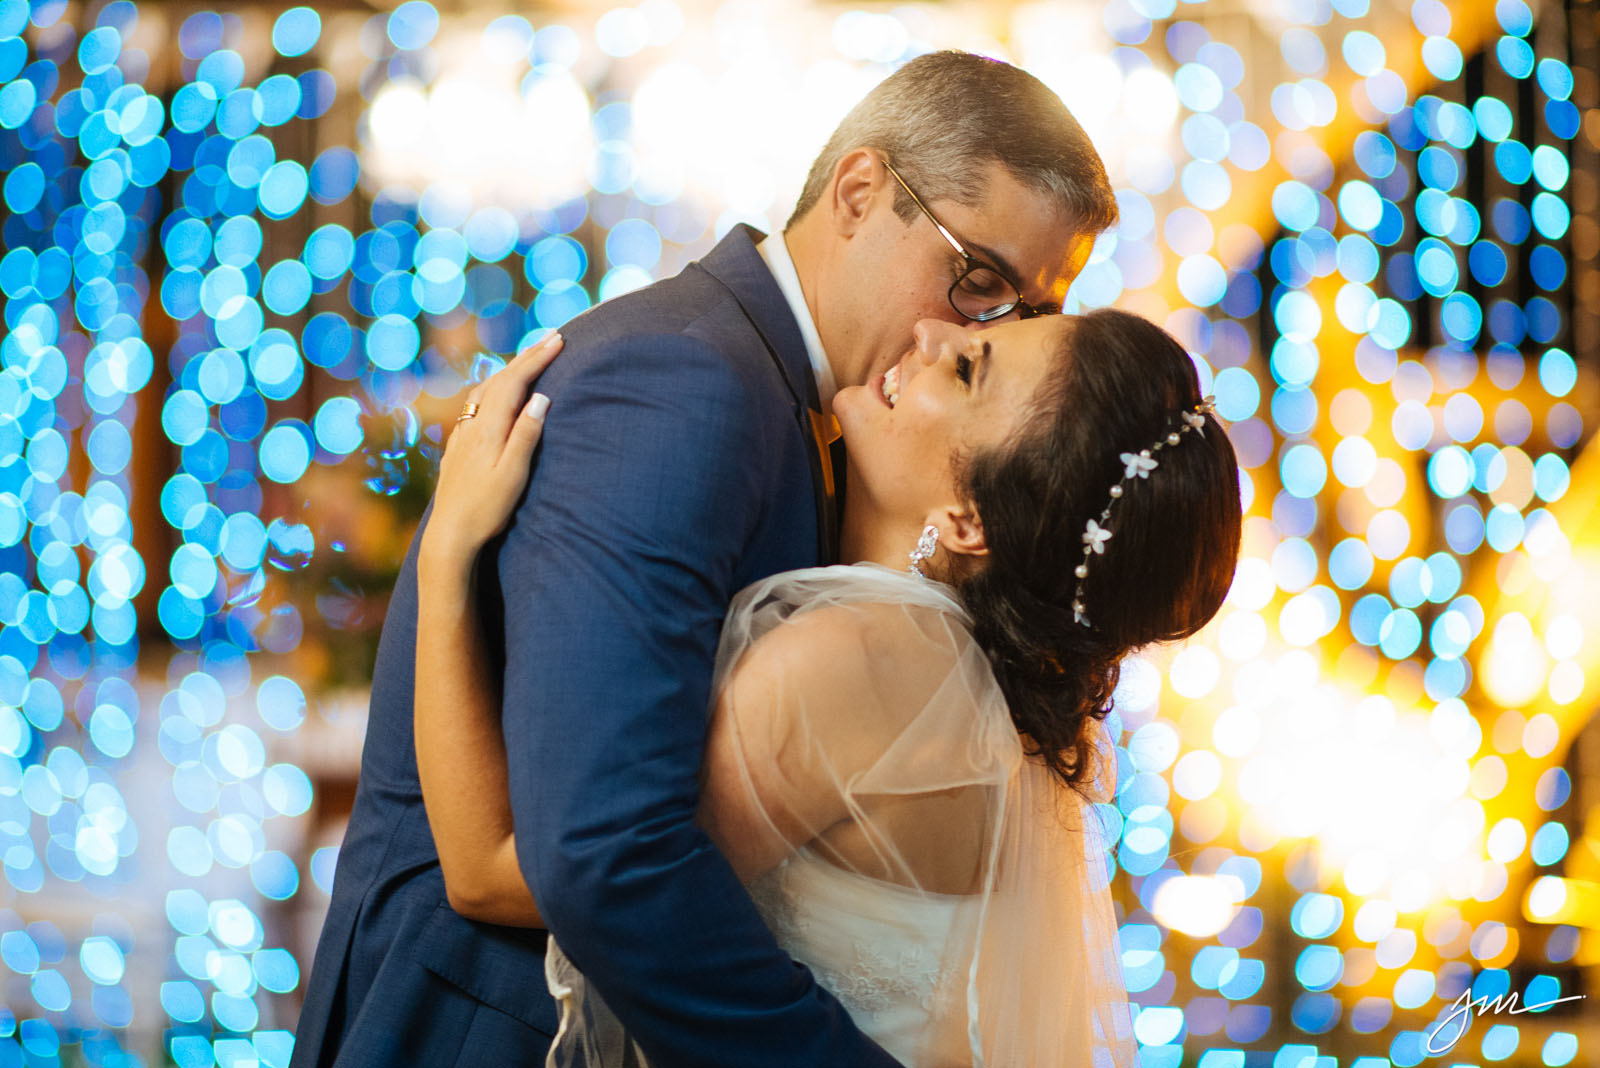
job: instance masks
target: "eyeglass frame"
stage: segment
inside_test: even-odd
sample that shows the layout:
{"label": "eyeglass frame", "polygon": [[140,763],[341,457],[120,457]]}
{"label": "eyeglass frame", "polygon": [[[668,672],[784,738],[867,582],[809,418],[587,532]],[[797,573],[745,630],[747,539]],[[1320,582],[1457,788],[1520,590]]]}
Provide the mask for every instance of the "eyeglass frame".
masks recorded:
{"label": "eyeglass frame", "polygon": [[[949,244],[963,259],[965,268],[952,284],[947,292],[947,299],[953,310],[972,322],[987,322],[1004,317],[1014,311],[1019,311],[1019,318],[1025,319],[1048,314],[1058,314],[1060,309],[1053,311],[1035,306],[1022,299],[1020,286],[996,266],[972,255],[940,220],[932,212],[886,158],[882,160],[885,168]],[[988,270],[1008,285],[1015,295],[1015,301],[998,310],[982,316],[974,316],[964,311],[956,304],[954,293],[964,280],[979,269]]]}

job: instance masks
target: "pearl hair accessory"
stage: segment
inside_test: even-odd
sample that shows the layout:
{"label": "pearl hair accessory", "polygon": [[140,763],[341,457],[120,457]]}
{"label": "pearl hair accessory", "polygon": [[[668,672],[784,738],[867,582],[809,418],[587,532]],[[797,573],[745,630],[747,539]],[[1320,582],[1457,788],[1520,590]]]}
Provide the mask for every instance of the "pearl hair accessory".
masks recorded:
{"label": "pearl hair accessory", "polygon": [[937,526],[930,524],[924,528],[915,549],[909,554],[910,564],[908,571],[919,576],[926,577],[921,565],[935,554],[939,531]]}
{"label": "pearl hair accessory", "polygon": [[1089,560],[1096,555],[1103,555],[1114,531],[1108,524],[1114,507],[1125,491],[1125,484],[1132,485],[1134,479],[1148,479],[1151,472],[1160,465],[1154,454],[1164,448],[1178,445],[1185,434],[1192,430],[1203,437],[1206,418],[1215,412],[1215,398],[1208,394],[1191,410],[1178,411],[1181,425],[1138,453],[1124,452],[1119,454],[1119,459],[1124,465],[1124,477],[1109,489],[1110,500],[1100,515],[1087,521],[1083,535],[1083,561],[1073,570],[1077,580],[1072,606],[1074,622],[1086,627],[1092,626],[1085,612],[1084,587],[1089,571]]}

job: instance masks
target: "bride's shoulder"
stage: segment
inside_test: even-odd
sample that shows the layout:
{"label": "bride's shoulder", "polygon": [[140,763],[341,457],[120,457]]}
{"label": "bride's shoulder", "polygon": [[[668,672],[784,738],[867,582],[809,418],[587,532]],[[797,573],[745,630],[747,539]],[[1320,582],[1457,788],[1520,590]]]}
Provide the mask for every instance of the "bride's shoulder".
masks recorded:
{"label": "bride's shoulder", "polygon": [[886,568],[865,571],[860,564],[786,572],[751,588],[732,621],[745,637],[736,655],[743,684],[826,695],[828,707],[861,709],[864,705],[914,714],[923,707],[947,675],[979,654],[960,606],[915,576],[900,576]]}

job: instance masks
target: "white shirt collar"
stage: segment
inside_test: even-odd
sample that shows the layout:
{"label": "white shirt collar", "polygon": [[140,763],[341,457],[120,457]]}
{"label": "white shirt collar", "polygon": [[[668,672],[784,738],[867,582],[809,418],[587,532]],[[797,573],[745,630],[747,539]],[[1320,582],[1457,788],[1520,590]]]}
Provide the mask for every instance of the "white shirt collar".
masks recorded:
{"label": "white shirt collar", "polygon": [[800,280],[781,231],[769,236],[756,245],[787,302],[799,328],[815,378],[822,412],[825,418],[831,420],[831,404],[837,389],[836,381],[801,286]]}

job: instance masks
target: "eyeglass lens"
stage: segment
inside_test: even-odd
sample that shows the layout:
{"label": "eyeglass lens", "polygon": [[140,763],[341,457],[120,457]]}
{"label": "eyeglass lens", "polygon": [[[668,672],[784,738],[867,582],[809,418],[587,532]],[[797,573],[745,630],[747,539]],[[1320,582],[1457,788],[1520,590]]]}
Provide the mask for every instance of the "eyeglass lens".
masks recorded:
{"label": "eyeglass lens", "polygon": [[948,294],[953,306],[962,315],[977,321],[996,318],[1009,312],[1019,303],[1020,296],[1010,282],[991,268],[978,264],[970,269],[958,279]]}

